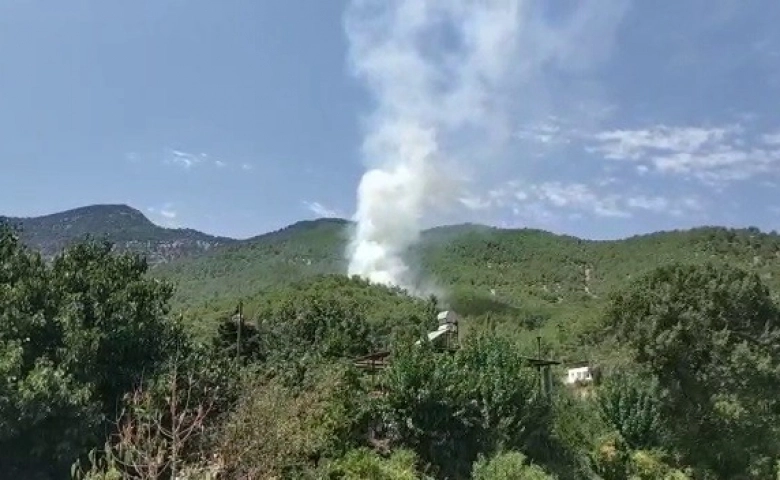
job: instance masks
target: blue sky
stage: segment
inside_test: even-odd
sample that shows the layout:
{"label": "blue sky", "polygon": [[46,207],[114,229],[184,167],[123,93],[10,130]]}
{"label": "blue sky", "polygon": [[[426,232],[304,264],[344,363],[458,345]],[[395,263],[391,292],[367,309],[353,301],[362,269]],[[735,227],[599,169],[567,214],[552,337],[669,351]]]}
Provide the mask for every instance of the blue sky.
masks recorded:
{"label": "blue sky", "polygon": [[[79,0],[67,2],[0,0],[0,214],[19,216],[39,215],[94,203],[128,203],[161,225],[191,227],[217,234],[246,237],[319,215],[351,216],[365,159],[361,155],[364,119],[376,105],[371,93],[348,66],[349,46],[344,24],[345,1]],[[501,126],[506,128],[500,155],[459,148],[467,182],[458,186],[457,198],[446,211],[427,218],[428,223],[469,221],[516,227],[529,226],[594,238],[619,237],[647,231],[713,224],[780,229],[780,28],[780,2],[773,0],[531,2],[524,14],[519,48],[512,52],[517,77],[495,102],[503,104]]]}

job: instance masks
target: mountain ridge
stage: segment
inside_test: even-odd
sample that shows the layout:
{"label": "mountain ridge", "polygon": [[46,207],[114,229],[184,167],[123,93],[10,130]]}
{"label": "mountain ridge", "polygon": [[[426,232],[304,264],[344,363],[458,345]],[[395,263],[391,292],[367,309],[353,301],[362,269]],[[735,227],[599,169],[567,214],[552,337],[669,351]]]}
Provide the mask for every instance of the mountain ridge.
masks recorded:
{"label": "mountain ridge", "polygon": [[[735,229],[713,226],[639,234],[616,240],[591,240],[530,228],[509,229],[477,224],[456,224],[430,228],[421,233],[420,241],[409,249],[405,260],[422,283],[430,283],[448,294],[445,300],[457,310],[472,315],[490,311],[502,315],[517,315],[520,310],[538,315],[569,316],[593,315],[601,301],[626,282],[661,265],[677,262],[690,263],[717,262],[734,264],[757,272],[776,294],[780,294],[780,236],[775,232],[766,233],[757,228]],[[150,275],[173,282],[176,287],[175,310],[191,312],[209,320],[241,298],[249,298],[323,275],[346,275],[348,264],[347,252],[352,221],[336,218],[305,220],[243,240],[212,236],[192,229],[169,229],[155,225],[138,210],[125,205],[99,205],[19,220],[22,241],[48,256],[88,235],[114,242],[117,250],[144,253],[153,265]]]}
{"label": "mountain ridge", "polygon": [[30,217],[20,217],[0,216],[0,222],[8,224],[17,229],[21,239],[26,245],[40,252],[46,257],[52,257],[70,244],[89,238],[111,242],[117,251],[134,251],[145,255],[152,264],[163,263],[177,258],[205,252],[215,247],[236,242],[235,239],[210,235],[193,229],[185,228],[167,228],[155,224],[139,210],[125,204],[98,204],[79,207],[45,215]]}
{"label": "mountain ridge", "polygon": [[[299,220],[278,228],[243,238],[234,237],[209,233],[189,227],[179,228],[166,227],[153,222],[139,209],[123,203],[104,203],[87,205],[35,216],[9,216],[0,214],[0,222],[20,226],[23,230],[31,225],[37,227],[41,224],[50,225],[66,221],[71,217],[97,216],[103,215],[107,218],[115,218],[123,216],[134,222],[136,227],[140,226],[170,235],[174,233],[196,236],[227,244],[251,243],[269,236],[278,236],[313,228],[323,223],[340,225],[346,228],[355,224],[352,220],[338,217],[323,217]],[[693,232],[701,230],[718,229],[729,231],[753,231],[759,234],[775,234],[776,232],[761,229],[753,226],[743,227],[730,227],[713,224],[705,224],[681,228],[642,232],[609,239],[596,239],[531,227],[505,227],[469,222],[444,224],[425,228],[421,234],[430,236],[456,234],[465,231],[532,231],[547,234],[556,237],[575,239],[582,242],[603,243],[617,242],[668,233]],[[93,235],[116,234],[118,229],[94,228],[81,228]],[[129,230],[126,225],[120,229]]]}

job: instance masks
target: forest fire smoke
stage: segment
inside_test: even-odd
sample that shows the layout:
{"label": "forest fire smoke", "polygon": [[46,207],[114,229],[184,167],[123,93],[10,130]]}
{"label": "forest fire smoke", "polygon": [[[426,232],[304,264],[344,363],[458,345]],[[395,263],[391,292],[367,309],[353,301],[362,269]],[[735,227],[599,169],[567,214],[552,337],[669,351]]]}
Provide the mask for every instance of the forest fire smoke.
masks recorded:
{"label": "forest fire smoke", "polygon": [[366,119],[363,149],[367,169],[360,182],[357,194],[356,226],[349,248],[349,275],[358,275],[373,282],[401,287],[415,294],[427,294],[418,288],[414,273],[403,259],[408,249],[418,241],[425,217],[458,198],[457,188],[451,188],[456,181],[451,165],[463,159],[457,144],[467,137],[478,142],[481,134],[489,136],[496,117],[500,115],[498,92],[504,80],[519,30],[519,0],[493,0],[483,1],[451,0],[446,2],[411,0],[353,0],[346,14],[345,25],[350,49],[349,64],[354,74],[365,82],[376,103],[375,111]]}

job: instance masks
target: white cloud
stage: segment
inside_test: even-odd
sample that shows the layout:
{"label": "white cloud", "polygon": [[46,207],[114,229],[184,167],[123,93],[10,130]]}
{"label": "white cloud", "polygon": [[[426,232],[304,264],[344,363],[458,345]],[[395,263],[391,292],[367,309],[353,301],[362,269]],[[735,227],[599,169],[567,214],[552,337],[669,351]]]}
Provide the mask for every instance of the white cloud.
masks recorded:
{"label": "white cloud", "polygon": [[253,165],[252,165],[248,163],[244,163],[241,165],[241,169],[247,171],[251,170],[254,168]]}
{"label": "white cloud", "polygon": [[780,131],[776,132],[762,135],[762,140],[765,144],[773,146],[780,146]]}
{"label": "white cloud", "polygon": [[179,166],[187,170],[198,164],[202,163],[205,158],[205,154],[198,155],[175,149],[170,149],[166,155],[165,162],[171,164]]}
{"label": "white cloud", "polygon": [[[201,152],[197,154],[175,149],[168,149],[164,156],[164,163],[177,166],[187,170],[200,165],[211,165],[221,169],[230,165],[230,163],[224,160],[212,158],[209,154]],[[239,166],[242,170],[252,170],[252,165],[245,163]]]}
{"label": "white cloud", "polygon": [[160,206],[152,206],[147,208],[147,211],[153,216],[156,223],[169,228],[174,228],[178,227],[178,213],[171,202],[168,202]]}
{"label": "white cloud", "polygon": [[311,202],[309,201],[303,201],[304,205],[313,213],[319,217],[330,218],[342,218],[344,217],[343,213],[338,210],[327,207],[321,203],[316,201]]}
{"label": "white cloud", "polygon": [[539,185],[535,185],[530,188],[534,196],[541,201],[560,209],[579,210],[585,211],[601,217],[630,217],[629,213],[619,205],[620,201],[619,195],[613,194],[601,194],[595,191],[585,184],[579,183],[564,184],[559,182],[548,182]]}
{"label": "white cloud", "polygon": [[560,120],[552,115],[548,120],[536,123],[532,123],[521,127],[514,134],[515,138],[523,140],[529,140],[545,146],[550,146],[560,144],[569,144],[571,141],[571,137],[575,132],[571,130],[562,128],[560,124]]}
{"label": "white cloud", "polygon": [[780,134],[766,134],[761,137],[763,144],[751,140],[740,125],[731,125],[711,128],[695,127],[672,127],[661,125],[646,129],[602,131],[592,136],[592,144],[585,149],[602,155],[605,159],[619,161],[630,161],[638,163],[637,170],[640,174],[646,174],[652,169],[658,173],[676,175],[693,178],[710,185],[720,185],[734,181],[750,179],[762,174],[772,175],[780,172]]}
{"label": "white cloud", "polygon": [[627,201],[627,205],[632,208],[640,209],[655,212],[662,212],[669,209],[669,202],[666,198],[657,196],[655,197],[640,195],[638,196],[629,198]]}
{"label": "white cloud", "polygon": [[467,195],[460,199],[461,204],[472,211],[482,211],[498,209],[506,209],[517,215],[529,216],[536,219],[549,218],[558,215],[566,215],[571,218],[580,218],[584,215],[606,218],[628,218],[641,211],[662,215],[678,216],[703,210],[702,202],[695,196],[670,197],[642,194],[627,194],[617,191],[606,190],[605,187],[612,186],[616,182],[596,182],[594,186],[582,183],[566,183],[555,181],[524,185],[514,180],[488,191],[485,195]]}
{"label": "white cloud", "polygon": [[460,199],[460,201],[464,206],[470,210],[483,210],[491,207],[491,203],[489,200],[480,198],[476,196],[468,196]]}
{"label": "white cloud", "polygon": [[732,132],[734,128],[713,128],[709,129],[694,127],[670,127],[662,125],[648,129],[632,130],[616,130],[597,133],[594,138],[602,143],[594,149],[605,154],[605,158],[620,160],[624,159],[637,160],[642,158],[652,151],[669,151],[691,153],[699,151],[704,147],[720,145],[728,134]]}
{"label": "white cloud", "polygon": [[637,195],[626,199],[626,205],[630,208],[636,210],[643,210],[658,214],[666,214],[678,217],[684,216],[694,212],[702,212],[705,208],[703,202],[698,198],[694,196],[689,196],[672,199],[660,196],[655,196]]}

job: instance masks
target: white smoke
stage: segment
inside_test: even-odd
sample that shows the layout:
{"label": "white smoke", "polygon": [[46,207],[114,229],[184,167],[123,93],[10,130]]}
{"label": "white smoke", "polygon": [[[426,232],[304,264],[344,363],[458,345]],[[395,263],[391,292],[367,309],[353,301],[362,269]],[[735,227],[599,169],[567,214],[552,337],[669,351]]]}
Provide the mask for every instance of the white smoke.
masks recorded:
{"label": "white smoke", "polygon": [[[376,103],[372,114],[365,119],[365,135],[362,152],[368,169],[362,178],[358,189],[355,231],[349,247],[349,275],[358,275],[374,282],[401,287],[421,295],[415,273],[403,260],[408,250],[418,240],[427,216],[455,203],[462,194],[460,183],[500,148],[511,135],[508,113],[519,92],[509,89],[510,84],[517,86],[517,77],[540,71],[543,63],[559,63],[574,56],[584,58],[583,49],[577,42],[591,33],[587,26],[598,22],[592,19],[611,18],[604,3],[592,2],[556,30],[538,22],[529,9],[529,0],[352,0],[345,15],[345,28],[349,44],[349,65],[354,75],[364,82]],[[525,92],[529,97],[539,92]]]}
{"label": "white smoke", "polygon": [[494,105],[518,31],[518,1],[453,1],[390,0],[362,1],[355,0],[347,12],[346,23],[352,70],[366,82],[377,103],[375,112],[368,120],[363,152],[371,168],[363,176],[358,191],[357,224],[350,250],[349,274],[362,276],[373,282],[398,286],[418,294],[413,273],[404,261],[405,251],[418,240],[425,214],[457,197],[456,176],[451,174],[456,156],[448,149],[457,135],[469,136],[483,128],[490,132],[497,110]]}

